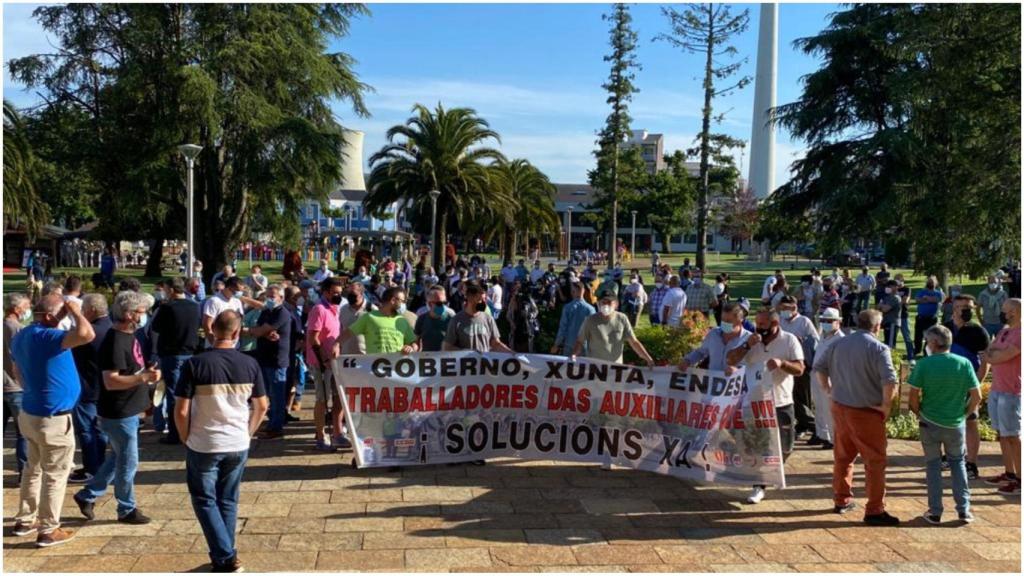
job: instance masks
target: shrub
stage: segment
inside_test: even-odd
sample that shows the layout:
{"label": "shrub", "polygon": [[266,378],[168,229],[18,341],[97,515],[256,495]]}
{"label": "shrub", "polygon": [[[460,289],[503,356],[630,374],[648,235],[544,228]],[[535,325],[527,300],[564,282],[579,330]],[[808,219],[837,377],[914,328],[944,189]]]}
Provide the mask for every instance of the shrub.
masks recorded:
{"label": "shrub", "polygon": [[[892,412],[886,423],[887,437],[891,439],[908,440],[920,440],[919,426],[919,422],[917,418],[914,414],[909,412],[903,414],[899,414]],[[986,417],[982,417],[978,419],[979,435],[982,441],[992,441],[996,440],[996,432],[991,426],[990,420]]]}
{"label": "shrub", "polygon": [[[642,343],[657,365],[663,366],[679,364],[686,354],[698,347],[711,327],[709,322],[701,313],[688,311],[684,314],[680,327],[670,327],[659,325],[643,327],[635,331],[637,339]],[[642,362],[636,354],[630,347],[626,347],[624,354],[624,362],[628,364],[638,364]]]}

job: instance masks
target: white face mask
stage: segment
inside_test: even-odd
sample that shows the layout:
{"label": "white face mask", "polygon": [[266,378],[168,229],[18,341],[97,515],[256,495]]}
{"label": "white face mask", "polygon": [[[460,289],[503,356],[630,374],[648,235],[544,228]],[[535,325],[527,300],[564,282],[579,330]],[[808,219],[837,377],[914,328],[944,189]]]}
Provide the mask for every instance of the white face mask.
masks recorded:
{"label": "white face mask", "polygon": [[663,283],[659,282],[656,282],[655,285],[655,287],[660,289],[661,288],[663,287]]}
{"label": "white face mask", "polygon": [[999,285],[998,283],[990,283],[989,282],[988,287],[991,291],[995,291],[998,289]]}
{"label": "white face mask", "polygon": [[604,304],[598,307],[600,312],[604,316],[610,316],[613,311],[612,305],[608,304]]}
{"label": "white face mask", "polygon": [[20,320],[23,322],[27,322],[31,321],[33,317],[32,310],[30,309],[25,309],[25,310],[20,316]]}
{"label": "white face mask", "polygon": [[733,333],[736,327],[734,323],[724,322],[724,320],[720,327],[722,332],[725,334],[729,334]]}
{"label": "white face mask", "polygon": [[822,322],[821,327],[822,333],[829,334],[835,331],[836,327],[832,322]]}

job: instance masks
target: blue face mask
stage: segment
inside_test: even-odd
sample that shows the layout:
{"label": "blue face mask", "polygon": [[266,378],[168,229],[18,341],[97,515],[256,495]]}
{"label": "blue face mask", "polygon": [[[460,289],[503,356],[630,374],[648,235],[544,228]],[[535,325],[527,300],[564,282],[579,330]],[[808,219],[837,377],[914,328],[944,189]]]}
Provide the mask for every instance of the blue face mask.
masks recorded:
{"label": "blue face mask", "polygon": [[721,330],[724,334],[731,334],[735,329],[735,324],[727,322],[723,322],[720,326]]}
{"label": "blue face mask", "polygon": [[267,310],[272,310],[276,308],[277,304],[276,300],[267,298],[264,303],[264,309]]}
{"label": "blue face mask", "polygon": [[138,328],[143,328],[147,325],[148,321],[148,314],[143,313],[140,317],[138,325]]}
{"label": "blue face mask", "polygon": [[441,304],[440,304],[433,306],[433,311],[435,315],[439,316],[443,316],[445,312],[445,306]]}

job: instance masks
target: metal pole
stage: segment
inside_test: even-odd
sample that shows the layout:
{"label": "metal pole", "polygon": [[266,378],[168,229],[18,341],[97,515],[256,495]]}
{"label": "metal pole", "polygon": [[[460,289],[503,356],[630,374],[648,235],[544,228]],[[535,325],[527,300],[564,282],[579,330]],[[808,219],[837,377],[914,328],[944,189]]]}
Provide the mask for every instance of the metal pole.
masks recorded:
{"label": "metal pole", "polygon": [[185,273],[187,277],[191,278],[193,274],[194,248],[194,237],[193,220],[194,216],[193,183],[194,158],[187,158],[187,216],[187,261]]}
{"label": "metal pole", "polygon": [[631,240],[630,249],[631,257],[635,257],[636,253],[635,248],[636,222],[637,211],[632,209],[631,213],[632,219],[632,223]]}
{"label": "metal pole", "polygon": [[431,194],[432,206],[432,217],[431,238],[430,242],[431,248],[431,262],[434,263],[434,253],[437,247],[436,243],[437,241],[436,235],[437,197]]}
{"label": "metal pole", "polygon": [[567,210],[568,216],[568,222],[567,231],[568,237],[567,241],[568,253],[569,255],[567,261],[571,262],[572,256],[571,240],[572,236],[572,216],[573,208],[569,207]]}

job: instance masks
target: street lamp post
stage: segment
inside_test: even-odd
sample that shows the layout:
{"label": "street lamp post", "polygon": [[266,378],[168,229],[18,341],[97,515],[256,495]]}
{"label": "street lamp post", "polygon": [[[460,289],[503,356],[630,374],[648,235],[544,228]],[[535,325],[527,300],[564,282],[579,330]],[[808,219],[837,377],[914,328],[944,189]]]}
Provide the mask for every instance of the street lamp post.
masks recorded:
{"label": "street lamp post", "polygon": [[572,250],[571,246],[572,232],[572,219],[573,207],[569,206],[567,209],[568,220],[567,229],[567,262],[571,262],[572,258]]}
{"label": "street lamp post", "polygon": [[437,202],[441,192],[437,190],[432,190],[428,193],[432,203],[432,216],[431,239],[431,261],[436,265],[440,264],[436,260],[437,239],[436,236]]}
{"label": "street lamp post", "polygon": [[635,257],[636,253],[635,248],[636,222],[636,217],[637,213],[636,209],[631,211],[632,221],[632,227],[631,238],[630,251],[631,257]]}
{"label": "street lamp post", "polygon": [[185,144],[178,146],[178,151],[185,158],[187,169],[187,178],[186,182],[187,194],[187,255],[185,273],[188,277],[192,277],[193,272],[194,250],[194,235],[193,231],[194,213],[193,184],[194,162],[202,147],[194,144]]}

